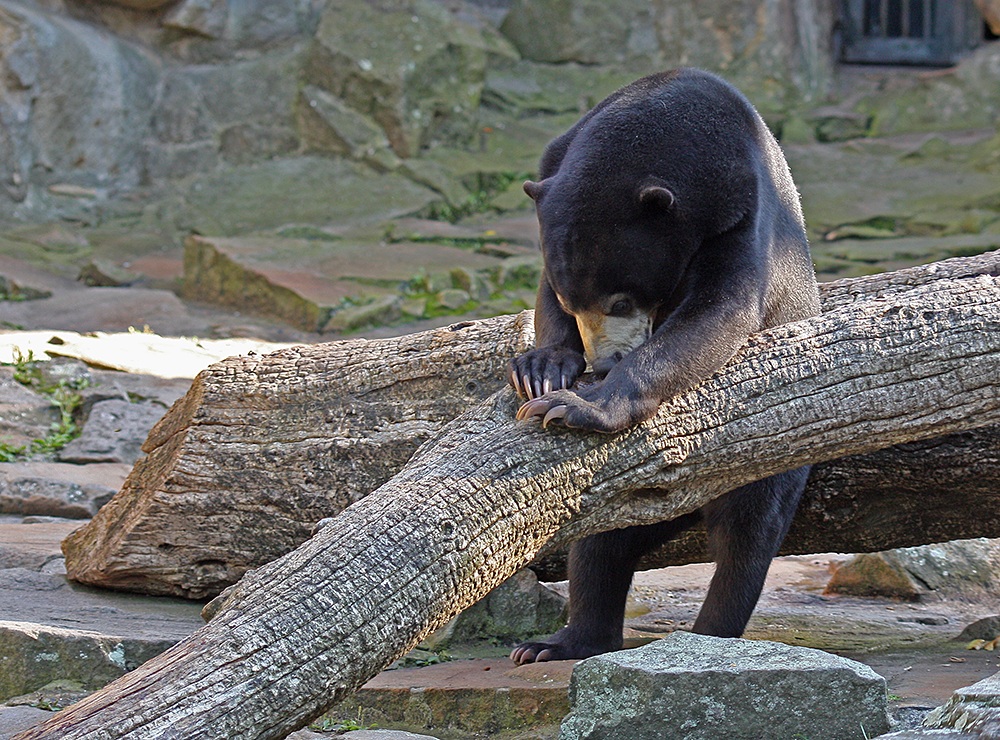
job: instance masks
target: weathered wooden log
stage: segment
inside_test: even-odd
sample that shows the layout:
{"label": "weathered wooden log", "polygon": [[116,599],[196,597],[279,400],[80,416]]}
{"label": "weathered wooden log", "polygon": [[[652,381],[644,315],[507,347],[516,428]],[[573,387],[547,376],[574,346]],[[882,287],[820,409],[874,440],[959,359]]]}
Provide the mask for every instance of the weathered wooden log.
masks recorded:
{"label": "weathered wooden log", "polygon": [[19,738],[101,739],[112,738],[280,738],[343,697],[442,624],[529,562],[549,540],[562,542],[615,525],[640,524],[676,517],[739,485],[800,465],[1000,422],[1000,279],[984,276],[944,281],[882,299],[868,300],[756,335],[726,368],[695,389],[665,402],[654,418],[626,432],[603,436],[513,422],[514,393],[504,390],[445,426],[387,483],[341,512],[332,523],[296,550],[244,577],[212,622],[172,648]]}
{"label": "weathered wooden log", "polygon": [[[282,555],[305,541],[318,520],[335,514],[387,481],[441,425],[503,386],[505,361],[529,347],[533,340],[529,312],[388,340],[357,340],[290,349],[262,357],[237,357],[215,365],[197,377],[188,395],[168,413],[144,443],[148,456],[138,462],[119,494],[89,524],[66,541],[67,569],[73,578],[93,585],[198,598],[216,594],[247,571]],[[817,465],[783,552],[867,551],[975,536],[1000,536],[1000,508],[986,504],[990,483],[1000,477],[1000,429],[972,431],[936,442]],[[827,312],[861,299],[891,295],[945,279],[1000,274],[1000,251],[820,286]],[[699,561],[706,556],[702,537],[696,530],[643,561],[646,568]],[[533,565],[543,579],[558,580],[564,576],[564,556],[554,551]]]}

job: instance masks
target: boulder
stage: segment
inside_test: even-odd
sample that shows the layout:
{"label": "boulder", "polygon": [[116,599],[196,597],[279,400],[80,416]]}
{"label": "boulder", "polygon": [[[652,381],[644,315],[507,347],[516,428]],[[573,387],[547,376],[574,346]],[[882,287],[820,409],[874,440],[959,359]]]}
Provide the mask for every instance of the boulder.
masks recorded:
{"label": "boulder", "polygon": [[308,81],[346,102],[348,106],[378,123],[398,156],[409,157],[434,142],[465,143],[473,136],[489,53],[516,58],[514,49],[488,25],[473,25],[451,13],[445,5],[431,0],[337,0],[327,3],[320,18]]}
{"label": "boulder", "polygon": [[15,380],[13,368],[0,366],[0,444],[10,449],[30,445],[33,440],[47,437],[52,425],[59,422],[60,416],[58,408],[45,397],[30,390]]}
{"label": "boulder", "polygon": [[687,740],[726,738],[730,740],[783,740],[798,736],[819,740],[861,740],[889,731],[885,680],[863,664],[813,649],[739,639],[715,638],[677,631],[644,647],[601,655],[581,661],[574,670],[570,688],[571,710],[562,725],[561,740],[629,737],[635,740],[682,736]]}
{"label": "boulder", "polygon": [[522,569],[480,601],[463,612],[423,641],[422,646],[435,650],[455,644],[486,640],[498,641],[502,644],[511,644],[544,634],[551,634],[565,625],[568,599],[539,583],[535,574],[529,569]]}
{"label": "boulder", "polygon": [[956,640],[960,642],[968,642],[974,640],[985,640],[989,641],[1000,637],[1000,615],[985,617],[977,620],[965,627]]}
{"label": "boulder", "polygon": [[980,597],[1000,594],[1000,540],[977,538],[858,555],[836,570],[827,586],[826,592],[860,596],[884,596],[909,600],[918,600],[932,595],[951,597],[959,596]]}

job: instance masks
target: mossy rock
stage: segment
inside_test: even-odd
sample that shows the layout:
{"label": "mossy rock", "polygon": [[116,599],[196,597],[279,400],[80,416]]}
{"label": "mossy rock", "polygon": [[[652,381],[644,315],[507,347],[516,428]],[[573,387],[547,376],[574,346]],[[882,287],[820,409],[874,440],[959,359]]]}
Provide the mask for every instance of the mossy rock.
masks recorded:
{"label": "mossy rock", "polygon": [[375,223],[399,216],[413,214],[441,200],[441,196],[403,176],[377,173],[359,164],[342,160],[313,157],[296,157],[225,169],[197,178],[187,190],[186,209],[193,229],[205,235],[231,235],[276,229],[289,224],[352,224]]}

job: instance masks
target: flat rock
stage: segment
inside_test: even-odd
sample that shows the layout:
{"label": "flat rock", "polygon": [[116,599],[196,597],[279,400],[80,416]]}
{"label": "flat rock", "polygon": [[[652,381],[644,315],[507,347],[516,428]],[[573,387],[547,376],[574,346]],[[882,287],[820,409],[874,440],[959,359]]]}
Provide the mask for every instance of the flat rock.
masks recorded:
{"label": "flat rock", "polygon": [[473,269],[489,269],[499,265],[500,259],[450,245],[430,242],[385,242],[348,238],[332,240],[261,237],[215,238],[192,236],[186,240],[184,295],[190,298],[225,306],[288,322],[306,331],[317,331],[325,325],[333,309],[348,300],[356,303],[398,291],[399,285],[421,274],[447,273],[459,264]]}
{"label": "flat rock", "polygon": [[51,575],[22,568],[0,569],[0,611],[5,621],[0,622],[0,700],[33,691],[57,679],[73,679],[90,689],[96,689],[166,649],[201,626],[200,605],[169,598],[156,598],[107,593],[72,585],[59,575]]}
{"label": "flat rock", "polygon": [[0,302],[0,322],[24,330],[59,330],[85,333],[97,331],[113,332],[150,329],[169,334],[198,334],[205,323],[193,317],[178,297],[169,291],[123,287],[94,287],[56,292],[50,298],[16,302]]}
{"label": "flat rock", "polygon": [[516,667],[505,657],[499,658],[451,661],[417,668],[403,668],[381,672],[350,697],[325,715],[333,720],[355,719],[360,715],[365,723],[381,726],[403,726],[416,731],[449,730],[493,735],[499,732],[532,726],[557,724],[569,709],[567,690],[574,661],[562,661],[534,664]]}
{"label": "flat rock", "polygon": [[684,632],[675,632],[642,648],[597,656],[580,662],[574,670],[570,690],[572,709],[562,725],[561,740],[584,738],[644,738],[683,737],[687,740],[724,738],[753,740],[784,739],[799,735],[815,740],[861,740],[889,730],[885,680],[865,665],[816,650],[760,641],[708,637]]}
{"label": "flat rock", "polygon": [[0,740],[7,740],[22,731],[42,722],[52,716],[52,712],[35,707],[34,706],[0,706]]}
{"label": "flat rock", "polygon": [[19,517],[1,517],[0,522],[0,571],[8,569],[17,568],[39,571],[44,568],[56,566],[62,558],[60,543],[62,539],[81,525],[81,521],[72,519],[30,520],[28,524]]}
{"label": "flat rock", "polygon": [[[54,462],[32,462],[0,463],[0,513],[62,517],[73,519],[89,518],[119,490],[132,465],[120,462],[85,465],[85,466]],[[0,542],[8,541],[0,537]]]}
{"label": "flat rock", "polygon": [[272,160],[249,165],[216,170],[198,178],[184,190],[193,230],[200,234],[234,235],[282,228],[290,224],[322,225],[327,224],[379,224],[391,218],[413,214],[442,199],[436,193],[403,177],[377,174],[363,165],[345,160],[306,156]]}

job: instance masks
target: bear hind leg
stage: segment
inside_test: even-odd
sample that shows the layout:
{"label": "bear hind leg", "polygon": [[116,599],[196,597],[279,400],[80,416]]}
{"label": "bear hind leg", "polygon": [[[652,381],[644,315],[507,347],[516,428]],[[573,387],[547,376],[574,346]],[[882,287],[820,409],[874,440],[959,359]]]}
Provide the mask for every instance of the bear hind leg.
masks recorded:
{"label": "bear hind leg", "polygon": [[738,637],[742,635],[760,596],[771,561],[776,554],[792,521],[808,476],[809,467],[803,467],[735,489],[703,507],[710,549],[717,566],[706,597],[693,628],[696,633],[722,637]]}
{"label": "bear hind leg", "polygon": [[570,611],[568,625],[543,641],[521,643],[512,650],[510,657],[517,664],[554,660],[581,659],[621,648],[626,599],[636,566],[643,555],[690,527],[701,518],[699,513],[692,513],[671,521],[604,532],[581,539],[571,546],[569,561]]}

